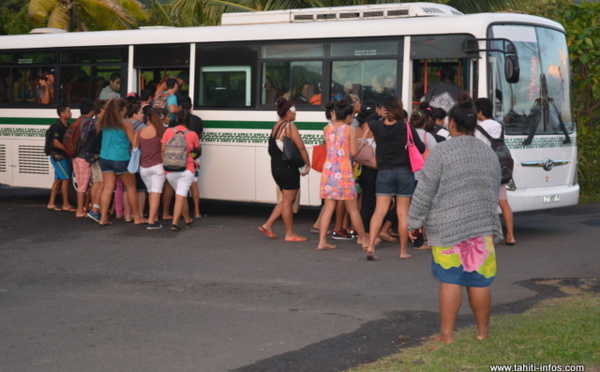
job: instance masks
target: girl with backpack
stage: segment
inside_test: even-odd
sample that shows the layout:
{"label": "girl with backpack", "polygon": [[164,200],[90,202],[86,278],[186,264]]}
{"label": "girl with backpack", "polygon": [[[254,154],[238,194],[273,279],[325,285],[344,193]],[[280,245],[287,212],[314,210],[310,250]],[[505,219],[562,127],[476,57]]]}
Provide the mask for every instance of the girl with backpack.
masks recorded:
{"label": "girl with backpack", "polygon": [[189,214],[189,206],[187,200],[187,196],[194,179],[195,166],[192,152],[198,149],[200,145],[198,136],[195,132],[190,130],[185,126],[180,124],[172,128],[168,128],[164,133],[161,142],[161,149],[163,160],[163,167],[167,174],[166,176],[169,183],[175,191],[175,200],[171,230],[175,232],[180,231],[179,221],[183,217],[185,224],[185,228],[190,228],[194,221]]}

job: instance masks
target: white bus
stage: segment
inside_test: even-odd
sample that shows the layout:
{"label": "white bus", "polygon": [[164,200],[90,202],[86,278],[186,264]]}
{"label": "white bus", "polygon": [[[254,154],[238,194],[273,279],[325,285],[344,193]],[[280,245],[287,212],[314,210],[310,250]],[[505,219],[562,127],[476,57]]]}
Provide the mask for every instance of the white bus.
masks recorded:
{"label": "white bus", "polygon": [[[322,141],[322,129],[325,123],[323,104],[347,93],[357,94],[362,100],[394,94],[400,95],[409,113],[443,67],[451,67],[458,73],[455,83],[474,97],[488,97],[494,101],[496,118],[505,123],[506,139],[515,160],[514,180],[509,185],[508,199],[515,212],[575,205],[578,201],[576,130],[571,114],[570,95],[570,75],[566,37],[562,26],[556,22],[533,16],[500,13],[464,15],[451,7],[427,3],[408,3],[248,13],[224,14],[221,26],[189,28],[148,28],[136,30],[0,36],[0,183],[28,187],[50,187],[52,179],[52,169],[43,151],[45,129],[56,119],[56,106],[61,103],[71,104],[76,118],[78,101],[85,97],[95,99],[113,72],[121,73],[121,96],[138,91],[168,74],[181,77],[189,83],[184,88],[193,100],[195,112],[205,123],[200,187],[202,198],[247,202],[270,203],[276,201],[275,185],[271,176],[267,142],[271,127],[277,119],[274,100],[278,95],[297,100],[297,124],[308,149]],[[319,205],[319,173],[312,171],[301,183],[301,204]],[[42,103],[37,90],[39,79],[54,77],[54,93],[50,103]]]}

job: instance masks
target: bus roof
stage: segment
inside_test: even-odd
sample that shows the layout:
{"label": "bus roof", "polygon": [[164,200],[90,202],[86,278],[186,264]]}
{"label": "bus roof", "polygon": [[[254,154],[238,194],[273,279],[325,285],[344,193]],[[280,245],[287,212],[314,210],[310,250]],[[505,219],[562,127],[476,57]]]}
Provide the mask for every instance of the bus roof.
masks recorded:
{"label": "bus roof", "polygon": [[431,3],[394,3],[390,4],[378,4],[355,6],[332,7],[301,9],[269,11],[253,12],[227,13],[222,14],[221,25],[280,23],[311,22],[316,21],[323,22],[353,20],[418,17],[463,15],[463,13],[447,5]]}
{"label": "bus roof", "polygon": [[329,38],[349,38],[441,34],[470,34],[478,38],[486,38],[488,26],[492,24],[532,24],[555,29],[564,32],[564,28],[558,23],[541,17],[512,13],[481,13],[477,14],[431,17],[421,17],[367,20],[356,20],[335,22],[309,22],[280,24],[263,24],[177,28],[160,28],[111,31],[75,32],[60,34],[33,34],[0,36],[0,49],[14,49],[18,50],[42,48],[128,45],[174,43],[185,43],[294,40]]}

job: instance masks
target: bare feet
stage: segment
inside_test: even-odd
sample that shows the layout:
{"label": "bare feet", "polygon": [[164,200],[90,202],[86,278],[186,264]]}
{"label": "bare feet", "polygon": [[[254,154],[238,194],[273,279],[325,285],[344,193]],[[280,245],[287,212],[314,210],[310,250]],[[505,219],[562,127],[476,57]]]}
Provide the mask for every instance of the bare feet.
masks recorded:
{"label": "bare feet", "polygon": [[405,255],[401,255],[400,254],[399,259],[403,260],[412,258],[412,255],[406,254]]}
{"label": "bare feet", "polygon": [[480,329],[478,329],[477,335],[477,339],[482,340],[487,339],[489,336],[489,329],[484,329],[486,330]]}
{"label": "bare feet", "polygon": [[435,340],[447,344],[449,344],[453,342],[453,336],[451,335],[442,335],[441,333],[435,336]]}
{"label": "bare feet", "polygon": [[326,250],[335,249],[336,247],[337,246],[333,245],[326,243],[326,244],[322,246],[320,245],[315,249],[319,250]]}
{"label": "bare feet", "polygon": [[284,240],[288,242],[304,242],[308,240],[307,238],[302,236],[296,235],[291,235],[290,237],[286,236]]}
{"label": "bare feet", "polygon": [[425,243],[424,244],[418,247],[413,247],[413,249],[420,250],[430,250],[431,248],[432,247]]}
{"label": "bare feet", "polygon": [[173,216],[167,215],[163,215],[162,219],[165,220],[172,220],[173,218]]}
{"label": "bare feet", "polygon": [[367,260],[369,261],[373,261],[377,259],[377,258],[374,253],[374,249],[370,249],[368,248],[366,249],[367,255]]}
{"label": "bare feet", "polygon": [[137,225],[143,224],[147,224],[148,223],[147,219],[140,218],[140,219],[135,220],[134,224]]}

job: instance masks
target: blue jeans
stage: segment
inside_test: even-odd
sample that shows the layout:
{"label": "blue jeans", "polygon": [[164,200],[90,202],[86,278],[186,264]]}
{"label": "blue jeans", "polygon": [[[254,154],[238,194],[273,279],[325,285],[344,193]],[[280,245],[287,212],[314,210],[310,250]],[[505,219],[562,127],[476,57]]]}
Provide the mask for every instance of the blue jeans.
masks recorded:
{"label": "blue jeans", "polygon": [[415,189],[415,180],[414,173],[408,168],[403,167],[399,168],[384,170],[378,170],[376,182],[376,196],[386,196],[411,197]]}

